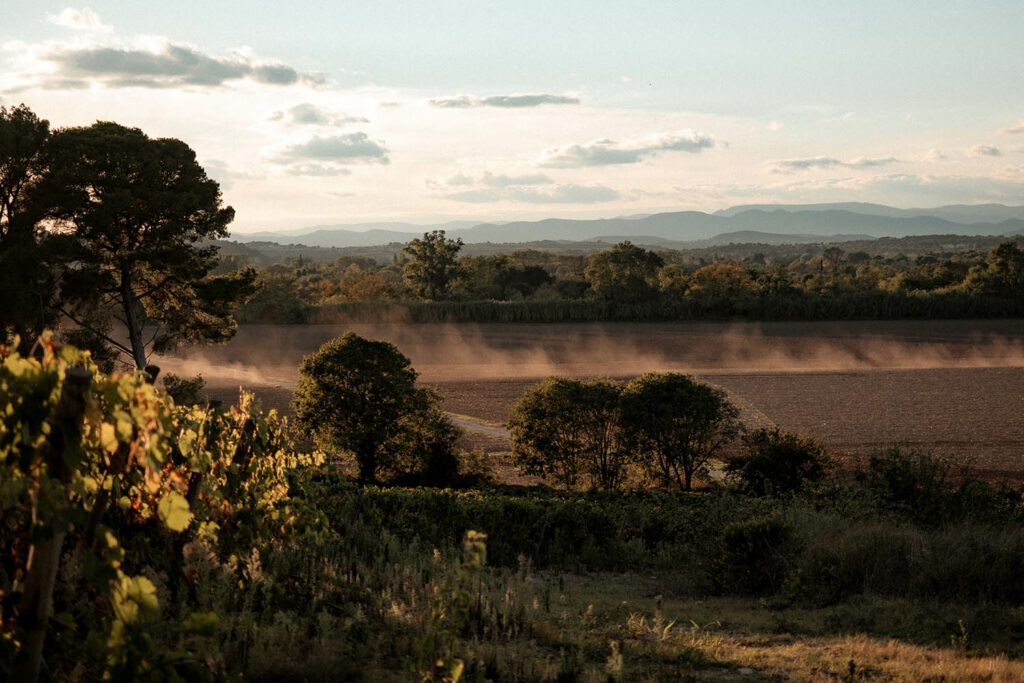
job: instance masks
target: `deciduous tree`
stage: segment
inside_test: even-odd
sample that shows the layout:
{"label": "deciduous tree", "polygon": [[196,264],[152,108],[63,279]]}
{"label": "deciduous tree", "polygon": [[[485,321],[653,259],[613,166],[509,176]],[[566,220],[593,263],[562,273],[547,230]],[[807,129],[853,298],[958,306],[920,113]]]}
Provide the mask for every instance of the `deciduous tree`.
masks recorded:
{"label": "deciduous tree", "polygon": [[405,246],[404,251],[411,256],[411,260],[404,265],[404,277],[417,295],[424,299],[433,300],[444,298],[448,293],[450,285],[459,270],[456,258],[463,245],[462,238],[452,239],[446,238],[444,230],[437,230],[423,234],[423,238],[415,238]]}
{"label": "deciduous tree", "polygon": [[615,489],[621,486],[627,473],[630,453],[622,448],[619,423],[620,384],[607,380],[583,381],[565,378],[551,377],[526,392],[515,407],[508,423],[512,436],[513,451],[517,462],[526,473],[542,476],[570,488],[585,482],[594,488]]}
{"label": "deciduous tree", "polygon": [[656,282],[659,269],[664,265],[663,259],[655,253],[625,241],[616,245],[611,249],[591,256],[584,274],[594,292],[600,297],[612,301],[635,302],[647,299],[657,293]]}
{"label": "deciduous tree", "polygon": [[737,409],[728,401],[724,392],[697,381],[688,375],[677,373],[648,373],[629,382],[623,392],[622,423],[626,443],[642,457],[651,473],[668,485],[691,490],[694,476],[706,473],[708,461],[720,446],[737,434],[740,426]]}
{"label": "deciduous tree", "polygon": [[326,343],[315,353],[305,358],[301,364],[299,384],[294,401],[297,425],[312,435],[319,447],[333,454],[351,457],[358,468],[360,480],[367,482],[376,480],[381,469],[393,472],[397,461],[419,455],[425,458],[441,459],[437,449],[451,449],[458,434],[456,428],[437,408],[437,398],[430,392],[415,386],[417,374],[406,357],[392,344],[382,341],[370,341],[351,332]]}

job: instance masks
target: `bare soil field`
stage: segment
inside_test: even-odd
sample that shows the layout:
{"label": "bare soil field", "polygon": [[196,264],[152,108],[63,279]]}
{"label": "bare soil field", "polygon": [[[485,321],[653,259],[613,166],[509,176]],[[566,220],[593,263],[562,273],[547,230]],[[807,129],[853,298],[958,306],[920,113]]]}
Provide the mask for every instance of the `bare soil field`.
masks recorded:
{"label": "bare soil field", "polygon": [[[628,377],[651,371],[687,371],[727,391],[750,427],[773,425],[818,435],[835,454],[857,456],[892,445],[933,450],[973,464],[992,476],[1024,477],[1024,320],[987,320],[983,321],[908,321],[807,323],[544,324],[288,326],[268,325],[243,326],[227,346],[196,349],[156,360],[166,371],[184,375],[203,374],[212,393],[225,397],[242,385],[256,392],[268,407],[286,408],[302,357],[350,329],[365,337],[389,340],[411,359],[422,381],[443,396],[445,411],[499,427],[522,392],[545,375]],[[493,452],[508,447],[495,430],[479,429],[472,444]]]}

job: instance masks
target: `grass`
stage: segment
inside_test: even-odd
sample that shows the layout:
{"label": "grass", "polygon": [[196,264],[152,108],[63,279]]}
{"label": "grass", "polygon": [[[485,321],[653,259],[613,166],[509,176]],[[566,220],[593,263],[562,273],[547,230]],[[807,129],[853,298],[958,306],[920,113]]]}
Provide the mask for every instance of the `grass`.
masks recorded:
{"label": "grass", "polygon": [[[623,658],[623,680],[646,680],[676,670],[702,680],[749,680],[782,678],[788,680],[848,680],[853,662],[853,680],[1021,680],[1024,676],[1024,662],[1012,660],[1024,654],[1024,646],[1015,635],[1024,624],[1020,609],[986,605],[961,605],[867,598],[828,608],[810,609],[787,607],[774,609],[760,599],[663,597],[659,591],[672,588],[659,577],[600,573],[589,575],[540,575],[540,586],[563,587],[552,613],[533,616],[558,636],[553,641],[574,642],[590,657],[584,660],[582,680],[603,680],[610,641],[617,641]],[[961,634],[958,621],[979,623],[981,630],[967,649],[952,642]],[[952,621],[953,613],[964,616]]]}
{"label": "grass", "polygon": [[1024,609],[1010,603],[917,599],[860,594],[820,608],[776,595],[771,597],[712,596],[692,582],[691,570],[649,567],[641,571],[534,570],[524,557],[518,565],[468,569],[455,548],[404,539],[356,520],[339,536],[239,560],[251,582],[246,589],[232,589],[218,571],[207,571],[197,590],[202,608],[222,615],[218,646],[213,648],[253,681],[406,680],[447,680],[421,663],[446,658],[464,662],[463,681],[566,681],[757,680],[999,681],[1024,680]]}

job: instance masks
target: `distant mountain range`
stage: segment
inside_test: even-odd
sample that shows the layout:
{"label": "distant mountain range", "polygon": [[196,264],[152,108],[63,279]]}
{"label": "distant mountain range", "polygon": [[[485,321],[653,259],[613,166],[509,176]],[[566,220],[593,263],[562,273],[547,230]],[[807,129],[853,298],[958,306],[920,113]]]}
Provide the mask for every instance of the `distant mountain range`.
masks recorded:
{"label": "distant mountain range", "polygon": [[773,244],[852,241],[872,238],[954,234],[961,235],[1024,235],[1024,206],[986,205],[954,205],[923,209],[902,209],[867,203],[831,204],[737,206],[710,214],[696,211],[673,212],[591,220],[554,219],[479,224],[463,221],[432,225],[419,225],[404,223],[377,223],[326,225],[285,232],[267,232],[232,235],[237,242],[272,242],[324,247],[366,247],[408,241],[428,231],[442,229],[451,237],[460,237],[467,243],[514,243],[544,240],[599,241],[613,243],[628,239],[638,244],[655,245],[666,242],[692,242],[704,245],[752,242]]}

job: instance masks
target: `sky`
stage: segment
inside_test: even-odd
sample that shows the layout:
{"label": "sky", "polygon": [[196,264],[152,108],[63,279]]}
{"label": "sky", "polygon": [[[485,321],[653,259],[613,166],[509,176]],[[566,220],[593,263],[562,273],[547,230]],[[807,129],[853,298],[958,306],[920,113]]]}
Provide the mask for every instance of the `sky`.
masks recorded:
{"label": "sky", "polygon": [[866,201],[907,208],[960,203],[1024,204],[1024,3],[1019,0],[822,2],[818,0],[580,2],[463,0],[344,2],[333,0],[256,1],[194,0],[92,0],[88,6],[38,0],[0,0],[0,105],[26,104],[57,128],[109,120],[187,142],[237,213],[233,232],[298,229],[314,225],[379,221],[420,223],[602,217],[682,210],[711,211],[740,204]]}

